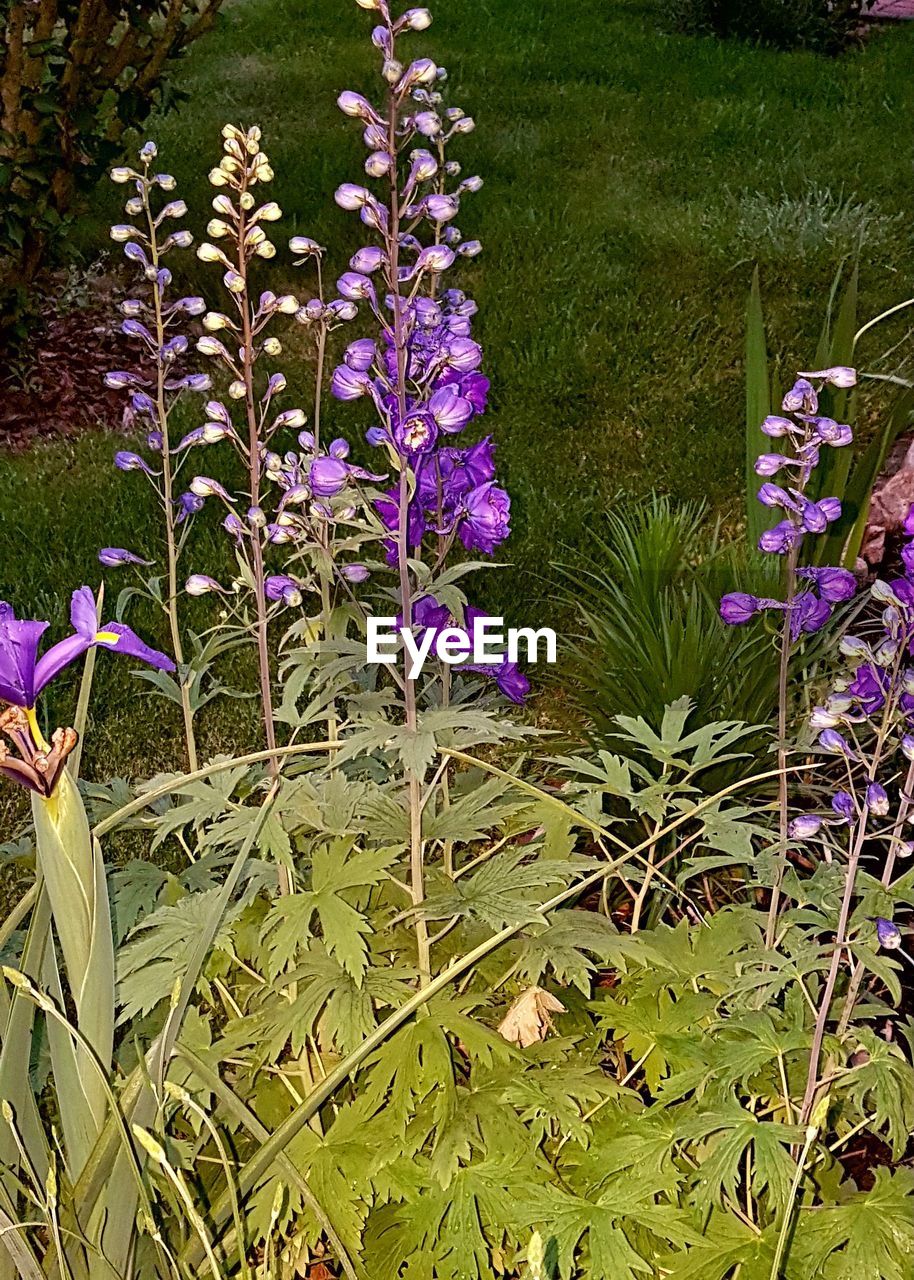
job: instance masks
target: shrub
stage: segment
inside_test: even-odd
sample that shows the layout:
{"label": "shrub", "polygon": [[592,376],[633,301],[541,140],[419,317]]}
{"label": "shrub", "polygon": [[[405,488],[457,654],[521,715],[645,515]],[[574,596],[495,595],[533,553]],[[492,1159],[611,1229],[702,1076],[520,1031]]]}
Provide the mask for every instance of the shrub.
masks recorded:
{"label": "shrub", "polygon": [[737,38],[782,48],[804,48],[835,55],[857,39],[867,0],[673,0],[668,9],[668,18],[675,29],[690,34],[709,34],[724,38]]}
{"label": "shrub", "polygon": [[77,191],[94,183],[115,154],[124,128],[140,126],[161,94],[166,65],[212,24],[222,0],[114,0],[103,5],[84,0],[11,0],[2,7],[0,62],[0,331],[16,317],[26,298],[28,287],[64,231]]}

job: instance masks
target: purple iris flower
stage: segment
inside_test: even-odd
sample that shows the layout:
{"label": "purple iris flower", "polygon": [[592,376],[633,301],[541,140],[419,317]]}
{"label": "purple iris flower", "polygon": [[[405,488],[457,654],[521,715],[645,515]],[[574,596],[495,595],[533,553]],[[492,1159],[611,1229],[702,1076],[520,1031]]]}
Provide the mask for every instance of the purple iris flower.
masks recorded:
{"label": "purple iris flower", "polygon": [[10,604],[0,602],[0,701],[29,710],[34,707],[37,698],[47,685],[65,668],[95,646],[111,649],[165,671],[175,671],[175,663],[166,655],[149,647],[129,628],[112,621],[99,630],[94,596],[90,588],[85,586],[73,592],[70,615],[74,633],[53,646],[39,659],[37,655],[41,638],[49,624],[45,621],[17,620]]}
{"label": "purple iris flower", "polygon": [[459,536],[466,550],[478,550],[491,555],[498,545],[508,537],[510,532],[510,498],[506,491],[495,486],[493,482],[489,481],[473,490],[466,497],[463,508],[463,514],[459,527]]}

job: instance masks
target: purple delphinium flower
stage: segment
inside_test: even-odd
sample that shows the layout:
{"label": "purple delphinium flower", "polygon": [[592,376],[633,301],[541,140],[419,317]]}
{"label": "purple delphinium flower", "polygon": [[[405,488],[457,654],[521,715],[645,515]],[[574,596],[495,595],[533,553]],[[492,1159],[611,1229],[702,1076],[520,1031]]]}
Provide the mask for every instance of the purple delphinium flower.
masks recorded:
{"label": "purple delphinium flower", "polygon": [[900,949],[902,941],[901,933],[897,926],[891,921],[881,917],[877,917],[876,924],[877,938],[880,946],[886,949],[895,950]]}
{"label": "purple delphinium flower", "polygon": [[118,567],[130,564],[147,566],[153,563],[123,548],[106,547],[100,550],[98,554],[98,560],[103,566],[111,568]]}
{"label": "purple delphinium flower", "polygon": [[458,535],[466,550],[478,550],[490,555],[510,534],[510,498],[506,491],[495,486],[493,482],[489,481],[470,492],[464,500],[462,516],[458,524]]}

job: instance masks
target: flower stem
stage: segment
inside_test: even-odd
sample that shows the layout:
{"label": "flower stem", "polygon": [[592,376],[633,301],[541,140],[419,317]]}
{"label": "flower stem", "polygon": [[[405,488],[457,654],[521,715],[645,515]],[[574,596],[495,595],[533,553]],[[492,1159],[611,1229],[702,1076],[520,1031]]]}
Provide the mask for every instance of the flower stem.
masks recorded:
{"label": "flower stem", "polygon": [[[406,416],[407,341],[399,280],[399,240],[400,206],[398,167],[394,161],[390,168],[390,217],[387,235],[388,283],[393,302],[394,327],[393,333],[397,372],[396,383],[397,407],[401,423]],[[412,589],[409,567],[409,470],[405,457],[401,464],[398,493],[397,559],[403,627],[410,628],[412,619]],[[421,827],[421,793],[423,779],[410,767],[406,772],[409,804],[410,890],[413,905],[419,908],[424,901],[424,850]],[[426,921],[418,916],[415,923],[420,987],[427,986],[431,975],[429,935]],[[406,729],[414,735],[417,729],[417,707],[415,681],[408,676],[409,666],[404,666],[404,700]],[[398,99],[393,87],[388,91],[388,152],[395,159],[397,154]],[[392,25],[388,19],[392,59],[394,36]]]}
{"label": "flower stem", "polygon": [[787,564],[786,605],[783,622],[779,666],[778,689],[778,744],[777,748],[778,770],[779,850],[766,927],[765,943],[767,951],[773,949],[776,936],[781,890],[786,867],[786,846],[788,838],[788,800],[787,757],[788,685],[791,644],[791,607],[796,587],[796,573],[799,548],[796,544],[789,550]]}
{"label": "flower stem", "polygon": [[[180,693],[188,766],[191,773],[197,769],[198,762],[189,689],[185,673],[181,670],[184,660],[178,613],[178,552],[174,511],[173,476],[165,392],[165,366],[161,354],[166,338],[161,291],[157,279],[152,286],[157,350],[156,367],[156,394],[158,426],[161,435],[162,489],[167,555],[167,596],[165,611],[168,618],[174,659],[178,668],[177,677]],[[144,198],[152,265],[157,269],[159,262],[156,224],[150,207],[147,186]]]}

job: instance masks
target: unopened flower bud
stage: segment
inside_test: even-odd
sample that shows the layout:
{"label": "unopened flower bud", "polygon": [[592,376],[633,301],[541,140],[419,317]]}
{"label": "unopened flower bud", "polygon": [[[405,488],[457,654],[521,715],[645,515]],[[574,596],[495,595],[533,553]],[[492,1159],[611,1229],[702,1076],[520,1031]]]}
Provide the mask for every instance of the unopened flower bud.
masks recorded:
{"label": "unopened flower bud", "polygon": [[885,816],[889,811],[889,799],[884,787],[880,783],[873,782],[868,785],[866,791],[866,805],[870,812],[877,816]]}
{"label": "unopened flower bud", "polygon": [[788,828],[788,833],[791,839],[804,840],[813,838],[820,830],[822,823],[821,816],[813,814],[806,814],[798,817],[791,821]]}
{"label": "unopened flower bud", "polygon": [[188,594],[192,596],[200,596],[212,592],[221,592],[222,589],[219,583],[213,578],[207,575],[201,574],[190,575],[185,584],[185,589]]}
{"label": "unopened flower bud", "polygon": [[902,939],[900,931],[892,921],[879,917],[876,921],[877,939],[882,948],[895,950],[901,947]]}

